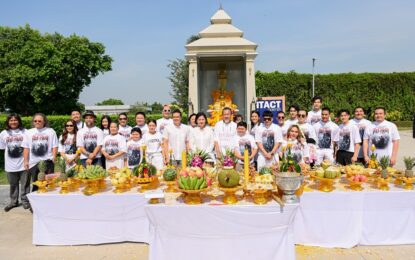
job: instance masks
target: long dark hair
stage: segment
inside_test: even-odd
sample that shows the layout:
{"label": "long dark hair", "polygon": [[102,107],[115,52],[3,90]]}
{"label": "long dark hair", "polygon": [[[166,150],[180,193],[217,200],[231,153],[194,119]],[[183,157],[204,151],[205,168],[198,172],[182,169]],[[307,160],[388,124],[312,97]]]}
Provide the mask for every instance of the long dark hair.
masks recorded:
{"label": "long dark hair", "polygon": [[253,114],[257,114],[258,118],[258,123],[256,124],[253,123],[251,119],[251,129],[255,127],[255,126],[259,126],[261,122],[261,118],[259,112],[255,110],[251,112],[251,118]]}
{"label": "long dark hair", "polygon": [[201,112],[197,113],[195,121],[197,126],[198,126],[197,124],[197,120],[201,117],[203,117],[205,120],[205,126],[204,126],[205,128],[208,124],[208,122],[206,114],[202,113],[204,112]]}
{"label": "long dark hair", "polygon": [[74,125],[74,129],[73,134],[74,134],[73,143],[75,146],[76,148],[76,140],[77,130],[78,132],[77,124],[74,120],[70,119],[69,120],[65,122],[64,128],[62,136],[61,144],[64,145],[64,144],[67,139],[69,133],[66,128],[66,124],[69,122],[70,122]]}
{"label": "long dark hair", "polygon": [[21,118],[18,114],[14,113],[12,113],[8,115],[5,122],[6,129],[7,131],[12,130],[10,127],[9,121],[13,118],[15,118],[18,122],[19,126],[18,124],[18,129],[22,130],[24,128],[22,122]]}
{"label": "long dark hair", "polygon": [[103,119],[107,119],[108,123],[108,128],[107,128],[109,131],[110,125],[112,122],[112,121],[111,117],[107,115],[103,115],[100,122],[100,126],[101,130],[104,130],[105,129],[102,124]]}

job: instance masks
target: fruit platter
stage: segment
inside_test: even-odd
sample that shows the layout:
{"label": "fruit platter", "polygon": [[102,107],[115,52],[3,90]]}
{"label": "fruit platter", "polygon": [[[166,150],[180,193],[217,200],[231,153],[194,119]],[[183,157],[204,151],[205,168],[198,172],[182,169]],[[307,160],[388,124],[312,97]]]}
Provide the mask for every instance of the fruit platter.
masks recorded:
{"label": "fruit platter", "polygon": [[110,176],[110,178],[111,184],[116,188],[112,191],[115,193],[122,193],[130,190],[132,186],[132,171],[127,167],[125,167],[120,170],[114,173]]}
{"label": "fruit platter", "polygon": [[318,190],[325,192],[330,192],[334,190],[334,184],[341,176],[341,171],[339,167],[333,165],[329,166],[321,164],[323,165],[319,167],[315,170],[315,174],[311,177],[319,183]]}
{"label": "fruit platter", "polygon": [[170,193],[175,192],[177,191],[175,187],[176,183],[177,175],[177,170],[173,167],[167,167],[167,169],[165,169],[162,176],[163,176],[163,179],[167,186],[167,187],[165,190],[165,192]]}
{"label": "fruit platter", "polygon": [[[145,152],[141,163],[137,166],[133,168],[132,173],[134,176],[134,182],[138,184],[140,187],[140,192],[143,192],[150,189],[154,189],[157,188],[158,184],[157,170],[155,166],[151,164],[147,163],[145,154]],[[144,146],[142,150],[145,150]]]}
{"label": "fruit platter", "polygon": [[218,175],[218,179],[219,189],[224,192],[223,201],[226,204],[234,204],[238,202],[238,198],[236,197],[235,192],[240,189],[242,189],[242,185],[240,185],[240,174],[235,170],[233,166],[226,166],[228,167],[224,167],[219,171]]}
{"label": "fruit platter", "polygon": [[191,205],[198,204],[202,204],[201,192],[206,192],[211,185],[211,179],[206,178],[206,172],[202,169],[198,167],[188,167],[181,170],[178,177],[177,182],[180,193],[181,191],[184,195],[184,202]]}
{"label": "fruit platter", "polygon": [[101,166],[93,165],[88,165],[84,170],[78,173],[77,177],[81,180],[83,181],[86,186],[83,190],[84,195],[92,195],[97,193],[105,188],[103,185],[105,185],[105,179],[107,176],[107,172]]}
{"label": "fruit platter", "polygon": [[362,175],[356,174],[347,178],[349,182],[350,189],[357,191],[360,191],[364,189],[362,186],[363,183],[367,182],[367,178],[366,175]]}

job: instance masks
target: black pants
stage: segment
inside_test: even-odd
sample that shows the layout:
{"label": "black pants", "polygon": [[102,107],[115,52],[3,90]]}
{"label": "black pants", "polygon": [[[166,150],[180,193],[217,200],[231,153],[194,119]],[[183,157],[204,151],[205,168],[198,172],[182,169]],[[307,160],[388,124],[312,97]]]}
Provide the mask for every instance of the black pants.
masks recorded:
{"label": "black pants", "polygon": [[[31,177],[32,181],[33,182],[34,182],[38,180],[38,176],[39,172],[38,165],[40,163],[37,163],[37,164],[29,169],[29,173]],[[48,174],[53,173],[54,169],[54,164],[52,160],[46,160],[46,172],[44,173]],[[32,190],[33,191],[31,192],[39,190],[37,189],[39,188],[35,185],[33,185]]]}
{"label": "black pants", "polygon": [[27,171],[19,171],[17,172],[7,172],[7,175],[8,181],[10,185],[10,204],[13,205],[18,205],[19,195],[19,183],[20,181],[20,186],[21,200],[23,204],[30,204],[26,195],[30,192],[30,179],[29,172]]}
{"label": "black pants", "polygon": [[342,165],[347,165],[352,164],[352,162],[351,158],[353,157],[354,153],[346,151],[340,150],[338,152],[337,150],[336,159],[337,163],[341,164]]}

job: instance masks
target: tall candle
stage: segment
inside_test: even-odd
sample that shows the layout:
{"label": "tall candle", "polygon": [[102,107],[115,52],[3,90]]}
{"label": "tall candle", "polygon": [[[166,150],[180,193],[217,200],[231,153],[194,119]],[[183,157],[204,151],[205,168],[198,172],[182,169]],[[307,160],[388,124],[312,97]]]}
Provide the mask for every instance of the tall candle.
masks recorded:
{"label": "tall candle", "polygon": [[245,149],[244,152],[244,180],[245,186],[247,186],[249,182],[249,158],[248,149]]}
{"label": "tall candle", "polygon": [[182,169],[185,169],[187,164],[187,154],[185,149],[182,153]]}

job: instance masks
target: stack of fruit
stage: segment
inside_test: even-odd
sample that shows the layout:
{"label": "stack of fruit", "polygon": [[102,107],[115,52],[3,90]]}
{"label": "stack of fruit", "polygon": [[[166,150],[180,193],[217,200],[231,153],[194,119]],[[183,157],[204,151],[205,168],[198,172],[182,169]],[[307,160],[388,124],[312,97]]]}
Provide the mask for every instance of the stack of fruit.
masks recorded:
{"label": "stack of fruit", "polygon": [[83,171],[79,172],[77,176],[78,176],[79,179],[88,180],[95,180],[104,178],[107,176],[107,172],[101,166],[93,165],[88,165]]}
{"label": "stack of fruit", "polygon": [[218,175],[218,180],[220,187],[227,188],[233,188],[238,186],[239,185],[240,177],[239,173],[233,168],[225,168],[221,169]]}
{"label": "stack of fruit", "polygon": [[113,191],[116,193],[119,193],[127,191],[131,188],[131,180],[132,174],[131,170],[127,167],[125,167],[115,173],[110,177],[111,181],[111,184],[115,186],[117,188]]}
{"label": "stack of fruit", "polygon": [[133,168],[133,175],[136,177],[137,183],[149,183],[154,181],[157,180],[157,171],[156,167],[152,165],[147,163],[143,160],[143,162],[139,165]]}
{"label": "stack of fruit", "polygon": [[329,166],[325,169],[322,167],[318,167],[315,171],[316,177],[321,178],[331,179],[335,179],[341,177],[341,173],[340,168],[339,168],[335,166]]}
{"label": "stack of fruit", "polygon": [[187,165],[191,167],[196,167],[203,168],[206,161],[206,160],[210,159],[210,157],[208,153],[207,153],[203,150],[195,149],[197,150],[193,152],[189,152],[186,157],[187,159]]}
{"label": "stack of fruit", "polygon": [[185,190],[201,190],[207,188],[212,183],[208,183],[208,181],[206,177],[205,171],[198,167],[192,167],[184,169],[180,172],[178,180],[178,185],[180,189]]}

